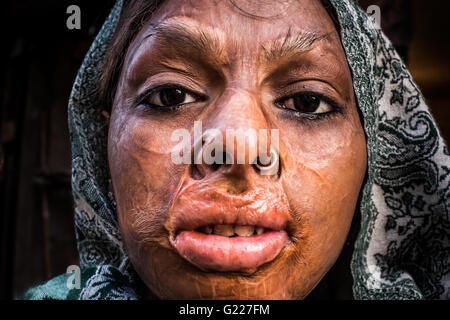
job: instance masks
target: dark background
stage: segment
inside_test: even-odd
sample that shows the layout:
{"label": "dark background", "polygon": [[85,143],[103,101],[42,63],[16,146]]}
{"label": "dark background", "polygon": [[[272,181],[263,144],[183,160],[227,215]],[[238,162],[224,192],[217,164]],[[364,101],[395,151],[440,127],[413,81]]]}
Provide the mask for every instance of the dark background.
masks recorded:
{"label": "dark background", "polygon": [[[85,54],[109,11],[114,1],[17,0],[2,2],[1,28],[3,32],[0,65],[1,74],[0,86],[0,299],[18,298],[27,288],[65,272],[68,266],[78,262],[73,223],[73,209],[70,185],[71,160],[67,120],[67,102],[74,79]],[[381,5],[382,27],[395,44],[407,62],[410,70],[423,92],[446,140],[450,140],[450,43],[448,34],[450,30],[449,2],[434,0],[374,0],[360,2],[364,8],[371,4]],[[70,30],[66,29],[67,7],[75,3],[81,7],[81,30]]]}

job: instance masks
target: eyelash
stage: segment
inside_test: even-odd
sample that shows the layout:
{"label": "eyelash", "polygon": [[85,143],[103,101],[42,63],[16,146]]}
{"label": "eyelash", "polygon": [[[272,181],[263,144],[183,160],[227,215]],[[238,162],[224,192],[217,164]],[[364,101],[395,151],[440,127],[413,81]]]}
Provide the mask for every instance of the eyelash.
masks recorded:
{"label": "eyelash", "polygon": [[[337,102],[330,98],[320,93],[312,91],[306,91],[304,92],[298,92],[285,97],[279,98],[274,102],[276,106],[280,108],[287,113],[291,117],[304,119],[311,120],[318,120],[327,118],[333,116],[337,114],[343,114],[343,109]],[[285,101],[299,95],[312,95],[317,97],[321,100],[327,103],[331,106],[333,110],[328,112],[322,113],[308,113],[299,111],[284,107],[279,103]]]}
{"label": "eyelash", "polygon": [[147,103],[146,100],[150,98],[154,94],[166,89],[178,89],[183,91],[187,94],[191,95],[197,99],[201,101],[205,100],[205,97],[197,93],[195,93],[188,89],[182,86],[174,84],[168,84],[164,85],[158,86],[145,93],[139,97],[137,105],[142,105],[156,111],[163,112],[168,112],[176,110],[182,107],[182,106],[198,102],[198,101],[186,103],[179,104],[171,106],[162,107]]}
{"label": "eyelash", "polygon": [[[280,98],[275,101],[274,104],[281,109],[286,112],[288,116],[293,117],[297,119],[316,120],[324,119],[337,114],[342,114],[343,108],[338,105],[334,100],[320,93],[310,91],[305,92],[298,92],[285,97]],[[168,112],[180,109],[182,106],[206,100],[206,97],[191,91],[182,86],[174,84],[168,84],[156,87],[145,93],[139,98],[137,105],[142,105],[146,107],[149,107],[153,110],[160,112]],[[286,101],[298,95],[312,95],[329,104],[333,110],[328,112],[320,113],[308,113],[284,107],[281,104],[282,101]],[[145,101],[153,95],[165,89],[177,89],[182,90],[187,94],[191,95],[200,101],[191,102],[163,107],[150,104]]]}

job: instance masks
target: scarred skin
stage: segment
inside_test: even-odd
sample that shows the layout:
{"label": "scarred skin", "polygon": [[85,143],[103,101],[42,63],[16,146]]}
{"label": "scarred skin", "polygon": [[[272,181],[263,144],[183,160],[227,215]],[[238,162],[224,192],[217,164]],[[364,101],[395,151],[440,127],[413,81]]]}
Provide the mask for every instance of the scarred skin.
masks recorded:
{"label": "scarred skin", "polygon": [[[179,1],[167,0],[162,5],[141,30],[128,49],[118,86],[110,120],[108,148],[109,163],[122,236],[132,264],[149,289],[162,299],[303,299],[314,288],[338,258],[348,233],[366,169],[366,141],[357,110],[350,71],[336,28],[323,6],[317,0],[275,1],[235,1],[240,10],[229,1]],[[260,202],[273,207],[287,208],[289,240],[275,259],[250,272],[214,272],[201,270],[179,255],[170,241],[177,231],[173,221],[177,211],[195,210],[204,205],[202,197],[210,199],[214,194],[218,207],[227,208],[227,195],[238,201]],[[200,166],[201,178],[192,176],[192,164],[175,165],[171,159],[171,150],[178,143],[169,140],[174,129],[185,128],[192,132],[195,120],[202,120],[203,129],[216,128],[225,133],[226,129],[279,129],[279,152],[281,167],[279,176],[261,176],[250,164],[236,164],[213,169],[205,164]],[[180,85],[207,98],[181,106],[176,110],[161,112],[136,103],[137,97],[153,88],[167,83]],[[277,106],[274,101],[305,90],[320,93],[334,100],[342,110],[320,118],[303,117]],[[176,46],[151,36],[154,26],[162,23],[214,34],[215,44],[207,55],[191,47]],[[309,51],[269,58],[264,53],[272,41],[283,41],[289,30],[291,35],[308,32],[327,36],[313,43]],[[256,18],[252,15],[264,16],[269,18]]]}

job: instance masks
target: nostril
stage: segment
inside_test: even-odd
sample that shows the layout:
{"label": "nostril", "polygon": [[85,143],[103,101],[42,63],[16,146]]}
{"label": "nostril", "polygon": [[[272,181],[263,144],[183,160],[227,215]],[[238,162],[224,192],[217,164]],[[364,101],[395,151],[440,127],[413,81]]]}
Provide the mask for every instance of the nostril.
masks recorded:
{"label": "nostril", "polygon": [[212,171],[217,171],[222,165],[217,163],[213,163],[211,166]]}
{"label": "nostril", "polygon": [[190,166],[189,171],[190,177],[195,180],[202,180],[205,176],[206,175],[199,170],[197,165],[194,164]]}
{"label": "nostril", "polygon": [[[223,151],[218,151],[215,149],[210,150],[203,148],[196,153],[194,152],[191,157],[190,175],[193,179],[197,180],[201,180],[206,176],[208,172],[214,172],[222,168],[228,168],[232,166],[233,162],[233,158],[231,154],[227,152]],[[216,156],[216,151],[220,152]],[[205,156],[205,151],[207,153]],[[207,158],[204,157],[207,156]]]}
{"label": "nostril", "polygon": [[195,149],[194,147],[194,152],[191,153],[191,163],[189,166],[189,175],[192,179],[197,180],[202,180],[205,176],[205,174],[199,170],[199,168],[197,164],[199,159],[199,154],[196,154]]}
{"label": "nostril", "polygon": [[217,157],[216,158],[215,151],[214,149],[212,153],[211,154],[211,155],[215,160],[210,166],[210,167],[212,171],[216,171],[222,167],[229,167],[233,164],[233,160],[231,155],[229,153],[225,152],[221,152],[221,154]]}

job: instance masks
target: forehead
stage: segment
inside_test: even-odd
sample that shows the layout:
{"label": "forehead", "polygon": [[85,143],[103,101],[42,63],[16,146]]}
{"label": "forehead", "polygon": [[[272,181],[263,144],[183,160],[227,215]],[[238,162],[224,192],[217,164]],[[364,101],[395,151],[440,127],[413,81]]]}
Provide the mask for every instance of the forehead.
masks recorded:
{"label": "forehead", "polygon": [[206,31],[215,35],[218,40],[225,40],[230,44],[243,44],[249,47],[253,44],[261,44],[279,38],[286,37],[286,33],[295,34],[310,34],[321,35],[334,33],[337,37],[337,32],[331,19],[319,0],[220,0],[192,0],[188,1],[166,0],[152,16],[149,22],[144,26],[136,40],[143,39],[152,33],[154,26],[161,24],[179,26],[194,31]]}

